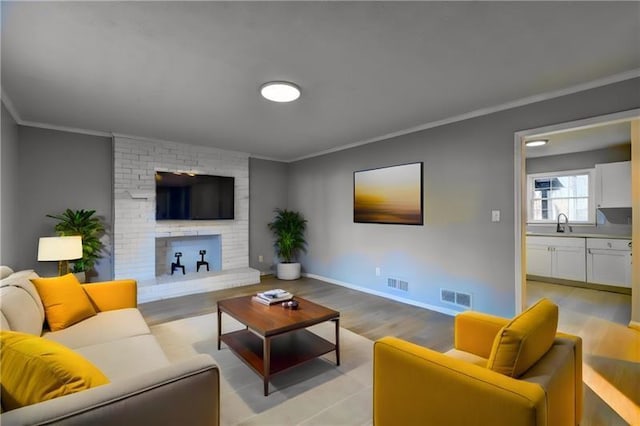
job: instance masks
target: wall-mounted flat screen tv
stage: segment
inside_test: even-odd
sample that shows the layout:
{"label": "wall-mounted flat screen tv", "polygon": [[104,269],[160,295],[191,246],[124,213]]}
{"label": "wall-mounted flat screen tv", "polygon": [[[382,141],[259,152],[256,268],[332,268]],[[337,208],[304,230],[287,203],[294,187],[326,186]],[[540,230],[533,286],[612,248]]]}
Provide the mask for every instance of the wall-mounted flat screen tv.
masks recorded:
{"label": "wall-mounted flat screen tv", "polygon": [[155,178],[156,186],[156,220],[229,220],[234,219],[234,177],[165,172],[156,172]]}

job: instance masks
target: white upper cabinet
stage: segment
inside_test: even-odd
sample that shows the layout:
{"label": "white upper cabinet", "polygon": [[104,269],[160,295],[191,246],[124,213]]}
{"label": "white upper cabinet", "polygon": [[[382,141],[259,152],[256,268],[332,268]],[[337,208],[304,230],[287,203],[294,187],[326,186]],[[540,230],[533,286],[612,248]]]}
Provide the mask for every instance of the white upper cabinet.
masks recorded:
{"label": "white upper cabinet", "polygon": [[631,207],[631,161],[620,162],[601,164],[596,164],[596,190],[597,202],[596,204],[598,208],[608,208]]}

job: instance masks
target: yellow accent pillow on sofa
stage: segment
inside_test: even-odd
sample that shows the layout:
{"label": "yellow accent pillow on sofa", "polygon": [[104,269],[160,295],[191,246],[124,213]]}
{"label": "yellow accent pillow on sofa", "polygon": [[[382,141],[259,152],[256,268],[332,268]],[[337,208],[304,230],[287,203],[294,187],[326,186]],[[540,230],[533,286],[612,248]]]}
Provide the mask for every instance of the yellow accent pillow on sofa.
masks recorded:
{"label": "yellow accent pillow on sofa", "polygon": [[555,339],[558,320],[558,306],[545,297],[513,319],[499,331],[494,340],[487,368],[501,373],[511,377],[519,377],[542,357],[551,347]]}
{"label": "yellow accent pillow on sofa", "polygon": [[0,331],[0,368],[2,405],[4,409],[11,410],[109,383],[107,377],[91,363],[79,354],[60,344],[31,334],[8,331]]}
{"label": "yellow accent pillow on sofa", "polygon": [[97,314],[88,297],[77,279],[73,274],[70,273],[63,276],[48,278],[37,278],[31,279],[39,294],[45,309],[45,315],[51,331],[57,331]]}

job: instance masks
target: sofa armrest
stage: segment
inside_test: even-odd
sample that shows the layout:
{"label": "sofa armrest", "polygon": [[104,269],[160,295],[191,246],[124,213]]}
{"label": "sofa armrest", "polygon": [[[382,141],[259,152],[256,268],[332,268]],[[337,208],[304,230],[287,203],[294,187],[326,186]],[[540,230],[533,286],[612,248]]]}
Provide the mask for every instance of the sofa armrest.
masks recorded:
{"label": "sofa armrest", "polygon": [[83,284],[82,286],[95,308],[99,311],[105,311],[128,308],[137,308],[137,284],[135,280],[129,279],[125,280],[120,280]]}
{"label": "sofa armrest", "polygon": [[3,413],[0,417],[3,426],[24,425],[70,425],[88,424],[95,425],[133,425],[138,424],[215,426],[219,425],[220,413],[219,372],[210,355],[200,354],[188,359],[157,370],[83,391]]}
{"label": "sofa armrest", "polygon": [[386,337],[374,343],[373,422],[376,426],[399,425],[466,425],[477,424],[497,426],[541,426],[546,424],[547,408],[544,391],[540,385],[517,380],[489,370],[393,337]]}
{"label": "sofa armrest", "polygon": [[478,312],[468,311],[456,315],[454,322],[454,347],[459,350],[472,353],[483,358],[489,358],[495,337],[502,327],[504,327],[510,320],[504,318]]}

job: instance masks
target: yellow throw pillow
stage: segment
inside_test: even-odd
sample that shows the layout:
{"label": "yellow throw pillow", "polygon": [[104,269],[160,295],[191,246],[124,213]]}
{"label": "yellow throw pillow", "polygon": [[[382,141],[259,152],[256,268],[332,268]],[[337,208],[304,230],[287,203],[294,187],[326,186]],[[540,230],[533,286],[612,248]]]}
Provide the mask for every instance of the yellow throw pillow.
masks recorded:
{"label": "yellow throw pillow", "polygon": [[33,404],[109,383],[107,377],[91,363],[77,353],[58,343],[30,334],[7,331],[0,331],[0,344],[2,348],[0,356],[1,394],[3,408],[10,410]]}
{"label": "yellow throw pillow", "polygon": [[97,314],[88,297],[77,279],[72,273],[63,276],[48,278],[37,278],[31,279],[39,294],[45,309],[45,315],[51,331],[57,331]]}
{"label": "yellow throw pillow", "polygon": [[558,307],[549,300],[543,298],[524,312],[517,316],[500,330],[494,340],[487,368],[501,373],[511,377],[519,377],[541,358],[550,348],[554,341],[557,329],[558,317]]}

